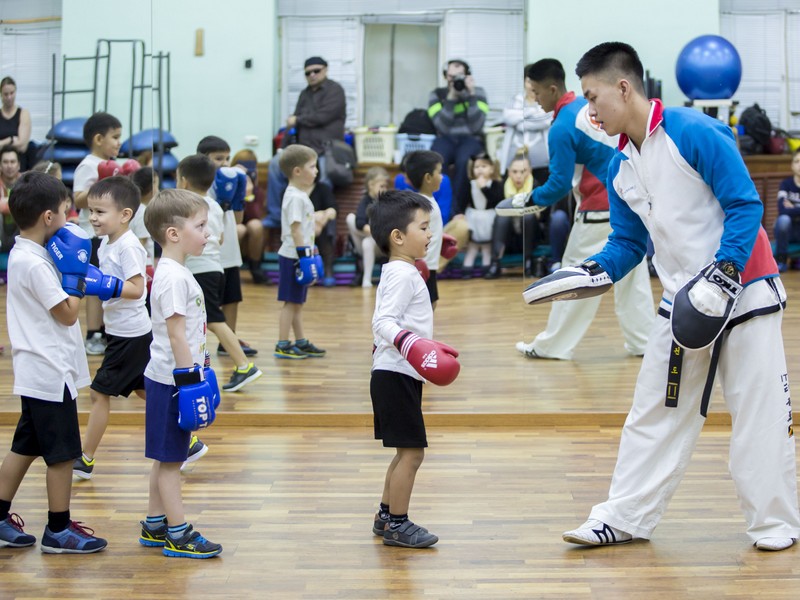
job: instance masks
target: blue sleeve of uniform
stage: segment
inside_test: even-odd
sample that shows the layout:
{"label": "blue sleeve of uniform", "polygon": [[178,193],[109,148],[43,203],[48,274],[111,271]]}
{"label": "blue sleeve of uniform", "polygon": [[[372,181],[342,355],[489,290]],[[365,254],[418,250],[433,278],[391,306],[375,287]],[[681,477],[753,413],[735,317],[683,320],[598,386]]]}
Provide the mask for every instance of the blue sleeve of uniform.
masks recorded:
{"label": "blue sleeve of uniform", "polygon": [[665,119],[667,133],[675,142],[682,156],[699,174],[717,198],[725,215],[720,245],[715,256],[716,260],[730,260],[742,271],[751,253],[761,224],[763,205],[729,129],[723,124],[704,115],[698,114],[693,123],[689,118],[684,121],[677,119],[678,127],[672,129],[669,119]]}
{"label": "blue sleeve of uniform", "polygon": [[[555,203],[569,193],[572,188],[572,183],[576,161],[575,136],[578,132],[573,125],[556,120],[548,133],[549,159],[549,175],[545,184],[533,190],[532,199],[534,204],[542,206],[549,206]],[[566,113],[563,117],[569,117]]]}
{"label": "blue sleeve of uniform", "polygon": [[613,185],[614,178],[619,169],[619,165],[622,155],[618,152],[610,162],[607,184],[610,214],[610,223],[612,231],[606,244],[602,251],[590,257],[603,267],[614,282],[619,281],[641,262],[646,252],[648,233],[640,218],[618,195]]}

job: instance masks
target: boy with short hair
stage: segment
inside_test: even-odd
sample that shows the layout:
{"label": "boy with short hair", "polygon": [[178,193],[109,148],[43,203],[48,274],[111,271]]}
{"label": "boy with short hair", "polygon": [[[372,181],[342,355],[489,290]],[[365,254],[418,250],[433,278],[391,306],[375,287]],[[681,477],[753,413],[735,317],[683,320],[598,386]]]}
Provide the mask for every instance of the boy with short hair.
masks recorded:
{"label": "boy with short hair", "polygon": [[436,152],[427,150],[413,151],[405,157],[405,163],[406,175],[411,183],[431,204],[429,227],[432,237],[424,258],[430,273],[426,282],[430,297],[431,305],[435,309],[439,298],[437,282],[437,271],[442,248],[443,232],[443,220],[440,208],[433,195],[440,187],[442,180],[443,157]]}
{"label": "boy with short hair", "polygon": [[644,89],[642,63],[633,47],[620,42],[606,42],[586,52],[575,67],[588,105],[588,115],[609,136],[620,135],[619,146],[607,169],[612,233],[604,247],[572,272],[593,272],[585,280],[599,280],[604,274],[615,283],[644,259],[649,233],[656,251],[653,258],[664,292],[635,387],[632,407],[623,427],[616,464],[607,500],[593,507],[585,524],[562,535],[565,542],[597,546],[650,538],[684,474],[704,423],[715,379],[718,375],[732,422],[729,465],[747,526],[747,535],[758,550],[780,551],[791,547],[800,536],[795,445],[789,384],[781,328],[786,295],[762,220],[764,207],[727,125],[687,107],[664,108],[659,99],[649,100]]}
{"label": "boy with short hair", "polygon": [[[314,284],[322,275],[322,261],[314,245],[314,207],[309,196],[318,172],[316,152],[307,146],[296,144],[285,148],[279,157],[281,170],[290,182],[284,194],[281,211],[281,245],[279,249],[279,279],[278,300],[284,303],[280,313],[279,330],[279,340],[274,351],[274,357],[285,359],[304,359],[310,357],[325,357],[326,351],[315,346],[305,337],[302,320],[302,309],[307,297],[308,286]],[[290,331],[294,331],[295,341],[289,339]]]}
{"label": "boy with short hair", "polygon": [[13,391],[21,396],[22,411],[9,452],[0,467],[0,547],[25,547],[35,544],[35,537],[23,532],[24,522],[15,514],[9,514],[12,501],[28,469],[37,456],[42,456],[47,466],[48,521],[41,543],[41,551],[47,553],[90,553],[105,549],[107,542],[69,518],[73,461],[82,454],[76,402],[77,389],[90,383],[87,359],[83,348],[78,314],[85,289],[90,242],[79,227],[65,224],[70,204],[66,188],[58,179],[42,173],[30,172],[22,175],[10,200],[10,211],[21,230],[9,257],[7,317],[15,380]]}
{"label": "boy with short hair", "polygon": [[[88,118],[83,129],[84,140],[90,152],[79,164],[75,171],[73,183],[74,203],[79,212],[79,224],[92,240],[92,248],[91,265],[99,266],[97,254],[100,244],[89,221],[90,213],[88,206],[88,192],[92,185],[98,181],[98,166],[104,161],[116,159],[121,146],[122,124],[117,118],[107,112],[97,112]],[[103,332],[103,323],[102,306],[100,300],[90,296],[86,301],[87,332],[85,344],[86,353],[90,355],[101,355],[105,352],[106,342]]]}
{"label": "boy with short hair", "polygon": [[424,448],[428,446],[421,407],[423,382],[427,379],[439,385],[447,385],[455,379],[460,369],[455,350],[431,339],[433,332],[433,310],[427,288],[415,265],[415,260],[425,256],[432,239],[429,222],[433,202],[415,193],[407,191],[389,191],[381,195],[373,207],[370,219],[371,233],[377,245],[390,258],[382,270],[372,322],[374,345],[370,390],[373,408],[375,438],[383,440],[384,447],[396,447],[396,454],[386,473],[381,503],[373,525],[373,533],[382,537],[385,545],[424,548],[436,543],[439,537],[408,520],[408,507],[416,473],[424,458]]}
{"label": "boy with short hair", "polygon": [[[220,261],[224,271],[224,287],[221,300],[222,309],[227,324],[232,331],[236,331],[239,304],[243,299],[241,285],[240,268],[243,263],[238,238],[237,225],[243,222],[244,208],[244,198],[246,194],[247,177],[244,171],[230,167],[230,147],[225,140],[216,136],[207,136],[198,143],[197,152],[208,156],[217,168],[217,174],[212,186],[204,196],[208,195],[223,205],[224,215],[224,232],[220,249]],[[255,356],[258,351],[241,340],[236,339],[246,356]],[[233,355],[221,340],[216,352],[221,356]]]}
{"label": "boy with short hair", "polygon": [[131,221],[130,225],[130,229],[136,236],[145,248],[147,255],[146,266],[154,269],[155,263],[155,247],[152,238],[144,225],[144,216],[147,206],[159,189],[159,181],[158,174],[154,171],[152,167],[146,166],[136,171],[130,175],[130,179],[139,190],[141,195],[141,204]]}
{"label": "boy with short hair", "polygon": [[[225,276],[221,261],[221,247],[224,243],[224,217],[223,210],[217,202],[205,195],[204,200],[208,207],[208,241],[201,256],[187,256],[185,264],[202,288],[206,307],[208,328],[215,334],[223,346],[230,349],[230,354],[235,362],[234,371],[229,382],[222,386],[222,390],[234,392],[260,377],[262,373],[245,355],[239,344],[235,334],[227,324],[222,308],[222,301],[225,288]],[[209,157],[203,154],[197,154],[181,159],[177,169],[177,189],[186,189],[203,196],[214,182],[216,167]]]}
{"label": "boy with short hair", "polygon": [[180,467],[187,458],[191,434],[179,425],[180,399],[187,396],[192,400],[219,394],[211,380],[213,372],[206,373],[200,366],[206,362],[206,316],[202,290],[184,263],[187,256],[199,256],[203,251],[209,234],[207,228],[208,206],[201,196],[186,190],[165,190],[158,193],[151,202],[145,215],[145,224],[152,237],[162,248],[162,255],[155,273],[151,293],[153,340],[150,350],[151,358],[145,371],[146,407],[146,457],[154,460],[150,476],[148,511],[139,539],[141,545],[163,548],[163,554],[168,557],[209,558],[220,554],[222,547],[205,539],[186,522],[182,501]]}
{"label": "boy with short hair", "polygon": [[107,427],[110,409],[110,396],[127,396],[134,391],[140,398],[144,398],[144,384],[143,373],[149,359],[149,348],[152,340],[150,319],[145,305],[146,293],[145,273],[146,250],[128,227],[140,203],[140,192],[127,176],[113,176],[99,181],[90,188],[88,195],[90,222],[98,239],[102,239],[98,252],[100,270],[103,275],[103,317],[108,343],[101,366],[96,373],[90,389],[92,404],[84,438],[82,456],[73,463],[73,474],[82,479],[90,479],[95,465],[95,453]]}

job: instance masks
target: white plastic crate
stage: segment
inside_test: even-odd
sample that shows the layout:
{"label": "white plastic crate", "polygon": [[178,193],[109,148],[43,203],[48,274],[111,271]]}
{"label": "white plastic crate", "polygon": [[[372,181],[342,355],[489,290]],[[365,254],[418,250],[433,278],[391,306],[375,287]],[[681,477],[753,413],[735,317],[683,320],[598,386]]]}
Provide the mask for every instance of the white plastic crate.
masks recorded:
{"label": "white plastic crate", "polygon": [[484,128],[486,151],[493,160],[499,160],[500,152],[501,152],[504,138],[504,127],[500,126]]}
{"label": "white plastic crate", "polygon": [[394,152],[395,135],[397,131],[397,127],[382,127],[378,128],[356,127],[354,131],[356,154],[358,163],[380,163],[387,164],[392,163]]}
{"label": "white plastic crate", "polygon": [[437,135],[431,134],[406,134],[397,133],[396,138],[395,163],[399,164],[406,153],[419,150],[430,150]]}

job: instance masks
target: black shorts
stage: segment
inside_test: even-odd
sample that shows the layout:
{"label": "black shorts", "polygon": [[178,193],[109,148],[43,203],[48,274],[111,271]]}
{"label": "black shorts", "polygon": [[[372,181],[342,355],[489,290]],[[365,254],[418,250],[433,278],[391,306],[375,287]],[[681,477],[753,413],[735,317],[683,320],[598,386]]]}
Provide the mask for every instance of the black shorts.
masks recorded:
{"label": "black shorts", "polygon": [[426,281],[426,285],[428,289],[431,303],[438,301],[439,297],[438,291],[437,278],[436,276],[437,272],[436,270],[430,270],[428,280]]}
{"label": "black shorts", "polygon": [[76,402],[71,396],[69,390],[65,387],[63,402],[46,401],[24,396],[21,397],[21,415],[12,442],[11,451],[22,456],[42,456],[48,466],[75,460],[81,456],[82,449]]}
{"label": "black shorts", "polygon": [[91,385],[91,389],[105,395],[127,397],[134,391],[144,389],[144,371],[150,359],[150,345],[152,341],[152,331],[141,336],[130,338],[106,334],[108,345],[101,365],[96,373]]}
{"label": "black shorts", "polygon": [[221,309],[225,280],[224,272],[207,272],[193,275],[202,289],[204,297],[206,311],[207,323],[216,323],[225,322],[225,316]]}
{"label": "black shorts", "polygon": [[236,303],[242,302],[243,298],[241,286],[240,269],[239,267],[229,267],[224,270],[225,281],[224,282],[224,288],[222,296],[221,305]]}
{"label": "black shorts", "polygon": [[384,447],[407,448],[424,448],[428,446],[421,405],[423,382],[408,375],[392,371],[374,370],[371,375],[370,392],[373,407],[375,439],[382,439]]}
{"label": "black shorts", "polygon": [[100,237],[92,237],[91,240],[91,249],[90,264],[94,266],[99,268],[99,261],[98,250],[101,244],[102,240]]}

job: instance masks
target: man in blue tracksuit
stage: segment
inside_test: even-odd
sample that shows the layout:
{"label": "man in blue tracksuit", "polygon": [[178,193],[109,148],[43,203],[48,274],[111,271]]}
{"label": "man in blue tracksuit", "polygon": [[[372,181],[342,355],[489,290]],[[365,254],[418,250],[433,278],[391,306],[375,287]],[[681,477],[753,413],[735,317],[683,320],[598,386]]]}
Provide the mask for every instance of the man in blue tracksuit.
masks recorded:
{"label": "man in blue tracksuit", "polygon": [[[563,535],[566,542],[588,545],[606,545],[650,538],[685,471],[704,422],[704,388],[713,389],[714,374],[718,375],[732,422],[729,465],[747,524],[747,534],[760,550],[783,550],[793,545],[800,532],[790,394],[781,331],[782,312],[786,297],[761,219],[764,208],[727,126],[691,108],[664,108],[659,100],[649,101],[644,94],[642,65],[633,47],[616,42],[597,45],[580,59],[577,70],[591,115],[609,135],[620,135],[619,150],[609,166],[608,181],[612,233],[604,249],[591,257],[617,282],[645,255],[648,232],[655,246],[654,260],[664,292],[636,385],[633,404],[622,433],[619,453],[607,500],[593,507],[587,523]],[[679,289],[710,263],[744,287],[716,349],[687,350],[674,345],[670,323],[673,300]]]}
{"label": "man in blue tracksuit", "polygon": [[[601,250],[610,233],[608,197],[605,186],[609,162],[614,154],[616,139],[605,134],[589,116],[586,100],[566,91],[564,68],[558,60],[547,58],[538,61],[529,67],[527,72],[539,102],[546,111],[554,111],[554,120],[548,134],[550,157],[549,176],[545,184],[532,190],[531,203],[549,207],[572,191],[577,203],[575,218],[562,259],[563,265],[574,265]],[[529,358],[571,359],[575,348],[587,331],[600,305],[601,296],[569,302],[557,302],[552,305],[546,328],[531,343],[517,342],[517,350]],[[616,285],[614,293],[615,309],[628,353],[639,356],[643,354],[655,316],[651,286],[646,265],[644,261]]]}

